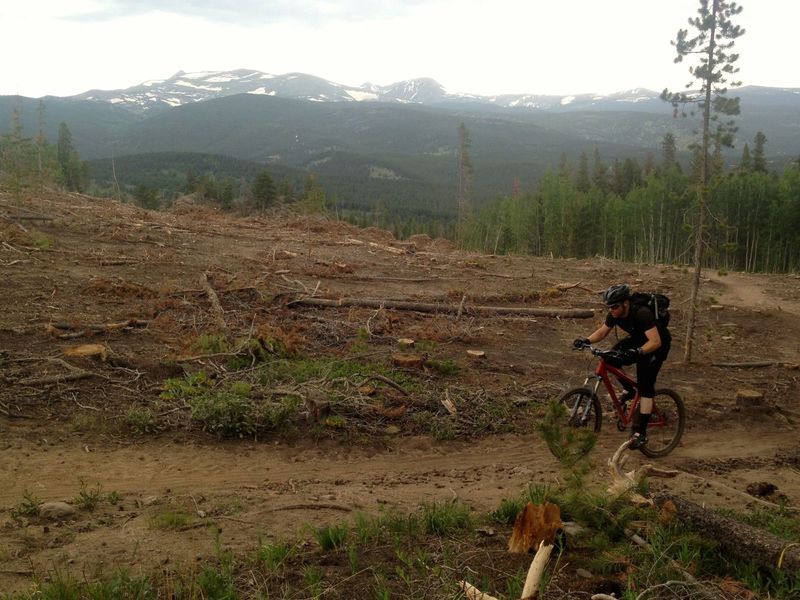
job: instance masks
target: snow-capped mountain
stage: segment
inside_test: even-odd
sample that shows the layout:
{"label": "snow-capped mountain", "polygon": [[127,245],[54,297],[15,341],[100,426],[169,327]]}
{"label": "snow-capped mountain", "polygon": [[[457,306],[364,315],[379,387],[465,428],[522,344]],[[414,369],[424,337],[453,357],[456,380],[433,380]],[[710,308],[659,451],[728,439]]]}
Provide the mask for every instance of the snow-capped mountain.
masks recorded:
{"label": "snow-capped mountain", "polygon": [[[137,112],[145,112],[155,108],[169,108],[236,94],[248,93],[318,102],[380,102],[427,105],[509,108],[559,112],[593,111],[664,112],[664,104],[656,91],[638,88],[607,95],[588,94],[562,95],[510,94],[490,96],[450,92],[432,78],[420,78],[402,81],[384,86],[368,83],[355,87],[332,82],[316,76],[300,73],[276,75],[253,70],[241,69],[232,71],[187,73],[180,71],[168,79],[148,81],[130,88],[110,91],[92,90],[73,97],[74,99],[106,102]],[[731,91],[730,95],[740,96],[759,104],[796,105],[800,99],[800,89],[748,86]]]}
{"label": "snow-capped mountain", "polygon": [[91,90],[73,98],[106,102],[137,111],[145,111],[155,108],[173,107],[220,97],[244,93],[257,94],[319,102],[358,102],[371,101],[429,105],[447,103],[482,104],[510,108],[529,108],[551,110],[600,109],[610,102],[617,110],[623,105],[631,106],[658,100],[658,93],[648,90],[638,89],[609,96],[584,95],[576,96],[563,96],[526,94],[489,96],[448,92],[434,79],[420,78],[398,82],[384,86],[366,83],[358,87],[343,85],[307,74],[295,73],[276,75],[253,70],[240,69],[231,71],[186,73],[181,71],[166,80],[152,80],[130,88],[110,91]]}
{"label": "snow-capped mountain", "polygon": [[130,88],[110,91],[90,90],[73,98],[106,102],[138,111],[145,111],[155,108],[173,107],[230,95],[246,93],[322,102],[384,101],[407,103],[433,103],[439,101],[447,96],[443,88],[432,79],[419,79],[400,82],[387,86],[368,84],[357,87],[342,85],[315,76],[299,73],[277,75],[251,70],[240,69],[232,71],[186,73],[182,71],[165,80],[152,80]]}

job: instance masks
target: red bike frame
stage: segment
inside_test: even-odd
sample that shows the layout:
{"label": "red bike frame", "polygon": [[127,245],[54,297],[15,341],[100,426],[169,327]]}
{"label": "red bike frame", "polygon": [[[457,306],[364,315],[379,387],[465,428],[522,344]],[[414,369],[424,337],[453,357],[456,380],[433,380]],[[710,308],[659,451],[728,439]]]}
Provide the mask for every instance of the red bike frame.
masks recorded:
{"label": "red bike frame", "polygon": [[[592,392],[596,396],[601,380],[610,396],[617,416],[622,424],[627,427],[631,422],[640,402],[640,396],[637,382],[620,369],[606,362],[605,358],[601,354],[594,375],[587,378],[583,385],[588,387],[590,379],[596,379]],[[626,413],[609,378],[609,373],[635,390],[635,395]],[[654,402],[652,415],[647,427],[663,427],[666,423],[664,416],[660,414]]]}

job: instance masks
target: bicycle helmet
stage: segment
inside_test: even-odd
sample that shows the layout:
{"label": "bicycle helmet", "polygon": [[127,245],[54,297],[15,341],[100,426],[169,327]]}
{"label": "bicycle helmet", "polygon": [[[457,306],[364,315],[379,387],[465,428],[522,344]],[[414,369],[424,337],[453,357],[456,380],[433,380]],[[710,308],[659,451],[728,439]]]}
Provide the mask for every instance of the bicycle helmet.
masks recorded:
{"label": "bicycle helmet", "polygon": [[631,292],[630,287],[626,284],[616,284],[609,287],[605,292],[603,296],[603,300],[606,306],[610,306],[620,304],[625,300],[629,300],[631,296]]}

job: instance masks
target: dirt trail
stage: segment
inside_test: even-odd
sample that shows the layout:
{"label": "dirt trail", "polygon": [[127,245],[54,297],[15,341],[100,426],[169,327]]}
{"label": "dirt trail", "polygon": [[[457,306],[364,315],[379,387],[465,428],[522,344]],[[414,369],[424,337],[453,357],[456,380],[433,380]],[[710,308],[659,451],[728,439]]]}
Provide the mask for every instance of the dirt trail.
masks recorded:
{"label": "dirt trail", "polygon": [[[401,439],[391,449],[376,452],[339,445],[286,447],[266,444],[180,445],[169,440],[126,447],[93,449],[74,443],[55,447],[22,445],[2,454],[0,478],[13,484],[0,490],[0,505],[14,505],[26,488],[45,500],[70,499],[76,494],[75,478],[83,475],[120,495],[119,505],[98,510],[91,520],[53,529],[26,527],[24,537],[4,536],[8,555],[21,550],[20,559],[6,561],[5,571],[0,574],[0,588],[22,590],[28,586],[28,568],[39,574],[66,562],[76,573],[121,566],[147,571],[168,565],[190,569],[197,561],[214,560],[215,535],[208,528],[216,525],[225,546],[247,552],[264,539],[309,539],[309,527],[350,520],[356,512],[376,513],[382,508],[412,512],[425,503],[461,500],[482,515],[499,507],[501,500],[519,497],[530,484],[558,484],[564,473],[540,438],[529,436],[502,436],[470,442],[436,443],[427,438]],[[695,427],[687,432],[684,443],[658,465],[683,470],[676,479],[651,481],[651,490],[666,489],[701,504],[742,509],[755,503],[743,493],[749,482],[772,481],[794,503],[800,501],[800,472],[775,457],[777,452],[796,443],[796,430],[760,426],[757,431],[734,425],[727,431],[702,431]],[[608,425],[591,457],[595,466],[588,479],[600,489],[609,481],[605,461],[625,437]],[[166,531],[154,526],[153,516],[167,510],[186,510],[198,524]],[[642,464],[645,457],[632,453],[627,468]]]}
{"label": "dirt trail", "polygon": [[[0,505],[14,504],[26,488],[47,499],[66,499],[75,493],[76,479],[83,476],[126,497],[144,497],[172,494],[220,494],[248,488],[282,487],[285,497],[312,496],[324,488],[367,486],[387,501],[412,507],[432,496],[450,497],[452,492],[435,492],[443,486],[485,508],[510,493],[508,489],[531,482],[554,482],[562,470],[540,438],[532,436],[501,436],[472,442],[434,443],[428,437],[401,440],[390,449],[376,452],[332,443],[321,446],[282,446],[266,444],[180,445],[167,441],[125,447],[94,450],[87,445],[75,444],[55,447],[42,444],[37,448],[19,446],[3,454],[0,475],[11,484],[0,490]],[[693,426],[678,449],[659,464],[678,467],[698,460],[769,459],[796,440],[796,431],[786,427],[771,427],[767,421],[759,427],[763,435],[743,438],[744,428],[733,425],[722,431],[705,431]],[[593,454],[597,461],[597,481],[605,480],[604,461],[625,438],[608,423]],[[631,465],[640,464],[645,458],[634,452]],[[358,496],[347,495],[351,501]]]}
{"label": "dirt trail", "polygon": [[[154,213],[104,200],[56,195],[31,201],[31,207],[55,219],[36,234],[52,243],[41,251],[15,228],[0,231],[4,309],[0,315],[0,559],[0,590],[28,588],[31,578],[65,562],[78,574],[122,565],[136,572],[214,558],[212,524],[222,528],[226,547],[245,552],[266,536],[308,536],[306,528],[386,506],[411,511],[426,502],[461,499],[478,511],[494,510],[502,499],[516,498],[530,484],[562,481],[563,471],[534,430],[536,411],[559,392],[580,383],[593,361],[569,350],[571,340],[592,330],[600,320],[506,318],[469,314],[469,305],[597,309],[597,291],[618,280],[668,293],[673,301],[674,356],[681,345],[690,277],[681,267],[624,264],[602,258],[579,260],[489,256],[459,252],[444,240],[417,239],[412,246],[376,229],[358,230],[340,222],[298,218],[234,219],[203,206],[178,206],[173,213]],[[711,484],[687,475],[654,484],[708,505],[743,508],[747,483],[766,480],[776,484],[791,506],[800,505],[797,426],[800,416],[797,372],[790,365],[800,362],[800,279],[792,276],[707,273],[701,296],[695,364],[685,366],[671,356],[659,378],[684,396],[690,421],[683,443],[661,463],[710,479]],[[205,272],[220,297],[227,326],[241,334],[275,336],[313,358],[367,357],[389,367],[397,338],[416,338],[439,363],[457,367],[449,374],[421,368],[408,373],[419,387],[410,400],[382,390],[383,397],[349,397],[362,411],[343,412],[348,429],[330,429],[294,414],[297,443],[221,442],[201,430],[181,401],[161,399],[165,380],[201,369],[225,378],[224,361],[177,360],[195,354],[199,335],[213,331],[214,317],[198,279]],[[467,304],[465,314],[456,316],[367,309],[296,310],[286,302],[312,293],[324,298],[361,297]],[[81,480],[119,497],[60,525],[11,517],[28,491],[41,501],[75,500]],[[62,373],[66,350],[83,341],[104,343],[112,360],[76,359],[70,364],[99,376],[49,385],[24,385],[24,380]],[[134,318],[148,320],[148,327],[72,339],[57,338],[47,324],[65,323],[76,328]],[[607,480],[606,460],[626,437],[608,421],[593,456],[591,483],[601,489]],[[135,432],[121,425],[132,407],[170,416],[157,421],[159,434]],[[760,370],[721,370],[713,362],[772,358],[777,346],[785,363]],[[457,442],[438,442],[414,420],[456,423]],[[753,411],[736,405],[736,391],[743,386],[763,391],[768,401]],[[155,518],[182,510],[190,522],[177,528],[158,527]],[[452,420],[439,400],[448,389],[460,411]],[[377,419],[373,411],[398,405],[407,415]],[[485,360],[467,359],[469,349],[485,350]],[[581,286],[559,291],[563,282],[581,282]],[[641,464],[643,456],[633,453],[629,467]]]}
{"label": "dirt trail", "polygon": [[[757,274],[729,273],[723,276],[708,270],[704,275],[715,287],[714,296],[721,304],[734,306],[741,309],[774,310],[784,311],[800,317],[800,302],[796,297],[776,296],[773,282],[776,276],[770,276]],[[793,276],[785,275],[787,279]]]}

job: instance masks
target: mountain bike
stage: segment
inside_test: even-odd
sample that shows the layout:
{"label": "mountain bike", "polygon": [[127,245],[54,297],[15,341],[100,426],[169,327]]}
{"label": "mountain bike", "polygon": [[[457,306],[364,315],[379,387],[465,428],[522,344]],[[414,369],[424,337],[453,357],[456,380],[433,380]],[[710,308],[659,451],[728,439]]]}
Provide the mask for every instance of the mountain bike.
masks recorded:
{"label": "mountain bike", "polygon": [[[603,383],[610,397],[616,418],[617,429],[624,432],[638,417],[640,396],[637,383],[621,369],[623,362],[620,352],[612,350],[602,350],[587,344],[577,350],[588,349],[595,356],[599,358],[594,374],[588,375],[582,386],[571,390],[562,395],[558,401],[567,409],[569,425],[577,428],[592,427],[595,433],[600,433],[603,418],[602,405],[598,395],[599,385]],[[653,411],[648,425],[646,445],[640,447],[641,452],[649,457],[663,457],[670,453],[680,442],[685,426],[685,406],[679,394],[671,389],[662,388],[655,391]],[[629,405],[622,403],[610,380],[610,373],[636,392]]]}

